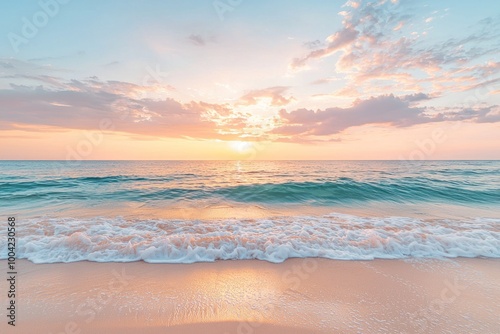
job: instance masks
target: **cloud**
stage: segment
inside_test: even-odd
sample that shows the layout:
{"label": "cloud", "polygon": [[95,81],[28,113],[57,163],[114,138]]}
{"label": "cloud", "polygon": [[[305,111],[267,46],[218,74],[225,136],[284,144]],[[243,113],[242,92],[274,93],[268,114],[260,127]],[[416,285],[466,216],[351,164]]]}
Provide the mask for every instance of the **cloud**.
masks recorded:
{"label": "cloud", "polygon": [[292,98],[283,96],[289,87],[273,87],[249,92],[233,105],[209,103],[203,101],[183,103],[170,98],[162,99],[136,98],[136,91],[148,88],[129,83],[117,81],[102,81],[94,77],[86,80],[72,80],[53,87],[12,85],[10,89],[0,89],[0,128],[4,130],[41,131],[47,132],[74,129],[92,130],[98,129],[102,120],[109,120],[113,125],[113,131],[130,135],[170,138],[273,141],[311,143],[321,143],[341,140],[340,133],[352,127],[375,124],[397,127],[408,127],[419,124],[448,121],[467,121],[481,123],[500,122],[500,108],[495,106],[476,108],[438,110],[417,105],[436,96],[421,93],[398,96],[391,94],[356,100],[349,108],[332,107],[316,111],[304,108],[288,111],[281,109],[278,114],[264,119],[240,110],[238,104],[254,105],[261,98],[270,99],[273,106],[285,106]]}
{"label": "cloud", "polygon": [[33,58],[27,60],[31,62],[51,61],[69,58],[81,57],[86,55],[86,52],[81,50],[75,53],[64,55],[51,57],[47,57]]}
{"label": "cloud", "polygon": [[324,46],[324,43],[319,40],[315,40],[313,41],[309,41],[304,43],[304,46],[308,49],[316,49],[320,47]]}
{"label": "cloud", "polygon": [[118,61],[112,61],[110,62],[109,62],[103,65],[106,67],[113,66],[120,64],[120,62]]}
{"label": "cloud", "polygon": [[51,85],[51,86],[64,87],[64,84],[61,83],[60,78],[54,76],[46,75],[40,74],[42,75],[31,75],[19,74],[16,74],[12,75],[8,75],[0,76],[0,78],[5,79],[18,79],[38,82],[39,83]]}
{"label": "cloud", "polygon": [[427,100],[434,98],[432,97],[428,94],[420,93],[413,93],[415,94],[411,94],[403,96],[401,98],[402,101],[411,102],[415,102]]}
{"label": "cloud", "polygon": [[271,99],[271,106],[283,106],[288,104],[294,100],[293,96],[288,98],[283,95],[290,87],[276,86],[278,87],[271,87],[263,89],[251,91],[239,98],[238,105],[253,105],[257,104],[259,99]]}
{"label": "cloud", "polygon": [[324,78],[316,80],[315,80],[310,83],[312,85],[321,85],[329,83],[334,81],[338,81],[340,79],[336,78]]}
{"label": "cloud", "polygon": [[401,29],[402,27],[403,29],[404,23],[402,20],[397,26],[393,28],[393,31],[397,31]]}
{"label": "cloud", "polygon": [[24,61],[19,59],[11,58],[0,58],[0,75],[16,75],[20,74],[39,75],[47,75],[47,73],[55,73],[68,72],[68,70],[60,68],[55,67],[51,65],[39,65],[33,62],[29,61]]}
{"label": "cloud", "polygon": [[329,136],[338,134],[352,127],[375,124],[397,127],[408,127],[419,124],[449,121],[500,122],[500,110],[498,106],[476,109],[470,108],[457,111],[447,110],[437,113],[429,108],[413,106],[415,102],[432,98],[424,93],[419,93],[400,97],[396,97],[392,94],[373,97],[366,100],[356,100],[351,107],[345,108],[334,107],[321,110],[299,109],[288,112],[283,109],[279,112],[280,126],[272,130],[272,133],[291,140],[307,138],[313,136]]}
{"label": "cloud", "polygon": [[204,46],[206,43],[205,39],[200,35],[195,34],[191,34],[187,39],[195,45],[200,46]]}
{"label": "cloud", "polygon": [[[422,17],[415,8],[415,3],[410,1],[378,1],[356,2],[350,1],[344,6],[345,10],[339,13],[343,18],[342,27],[325,39],[326,46],[314,49],[304,56],[293,58],[289,66],[293,69],[304,69],[310,63],[318,59],[335,55],[338,57],[335,67],[325,72],[345,79],[346,85],[335,94],[344,96],[363,97],[382,94],[389,90],[400,95],[409,92],[445,89],[449,91],[462,91],[473,84],[478,84],[484,80],[484,76],[493,76],[500,72],[498,65],[498,40],[500,36],[500,20],[496,17],[487,18],[480,21],[467,29],[470,33],[464,37],[435,42],[426,37],[428,27],[422,22]],[[425,30],[411,33],[406,28]]]}
{"label": "cloud", "polygon": [[336,134],[350,127],[368,124],[380,124],[384,123],[396,126],[408,126],[428,121],[423,115],[424,110],[420,108],[410,107],[409,102],[390,94],[385,96],[375,97],[365,100],[358,100],[349,108],[340,108],[336,107],[323,110],[314,111],[306,109],[299,109],[291,112],[281,111],[280,116],[285,124],[283,127],[274,131],[276,133],[281,133],[291,126],[296,134],[321,135],[327,135]]}
{"label": "cloud", "polygon": [[477,123],[495,123],[500,122],[500,106],[496,105],[495,106],[491,106],[479,108],[467,108],[463,109],[453,112],[448,112],[446,116],[447,120],[458,121],[468,120],[472,120]]}
{"label": "cloud", "polygon": [[[345,13],[344,28],[326,38],[326,45],[320,45],[296,62],[301,65],[339,51],[340,58],[335,68],[350,80],[339,92],[325,96],[342,95],[359,97],[349,108],[332,107],[320,110],[308,108],[277,111],[295,101],[288,86],[278,86],[249,90],[233,103],[210,103],[202,101],[179,102],[171,98],[153,99],[158,89],[169,91],[175,89],[165,84],[143,85],[114,80],[103,81],[96,77],[68,80],[58,77],[65,70],[14,59],[0,59],[0,78],[9,79],[9,86],[0,90],[0,128],[4,130],[15,129],[26,131],[61,131],[69,129],[97,129],[102,118],[112,120],[115,131],[134,136],[236,140],[267,140],[308,143],[339,141],[342,132],[352,127],[375,124],[397,127],[407,127],[424,123],[450,121],[466,121],[482,123],[499,121],[499,109],[495,106],[478,108],[437,110],[420,106],[421,102],[435,98],[440,90],[463,90],[493,85],[500,79],[490,78],[500,71],[500,61],[493,60],[465,65],[459,62],[463,54],[446,53],[447,48],[456,48],[461,43],[471,43],[469,39],[449,40],[446,45],[414,54],[418,46],[412,39],[402,38],[395,41],[385,33],[409,17],[391,14],[383,19],[366,15],[386,15],[380,9],[361,4],[356,8],[351,3],[351,8],[365,14]],[[427,92],[419,87],[426,79],[416,79],[408,70],[414,67],[432,75],[433,92]],[[259,106],[264,100],[271,115],[261,116],[252,114],[247,106]],[[390,81],[397,82],[405,91],[389,95],[381,95],[378,90],[393,91]],[[324,79],[313,81],[314,86],[340,79],[335,75],[326,74]],[[487,49],[468,49],[467,55],[471,56],[489,53]],[[383,85],[371,85],[375,80],[386,81]],[[481,25],[492,26],[490,20]],[[447,63],[447,71],[439,70]],[[387,29],[378,26],[386,24]],[[366,93],[374,97],[366,98]]]}
{"label": "cloud", "polygon": [[95,78],[85,81],[73,80],[67,83],[65,88],[51,89],[41,86],[33,87],[14,85],[9,89],[0,90],[0,112],[2,124],[21,124],[33,126],[48,126],[69,129],[97,129],[102,119],[112,120],[115,131],[162,137],[181,137],[186,135],[202,138],[213,138],[226,137],[219,134],[217,118],[221,118],[228,113],[223,107],[219,106],[193,102],[184,104],[171,99],[155,100],[145,98],[141,99],[130,97],[130,93],[143,88],[130,83],[114,81],[103,82]]}
{"label": "cloud", "polygon": [[[104,81],[95,76],[79,80],[65,80],[53,74],[58,72],[31,63],[12,59],[0,59],[0,78],[9,79],[9,85],[0,90],[0,121],[3,129],[19,129],[25,131],[36,131],[41,128],[48,132],[72,129],[97,129],[102,119],[111,119],[116,131],[134,135],[179,138],[217,139],[238,140],[246,136],[256,136],[265,131],[255,124],[255,117],[247,112],[240,110],[233,110],[233,106],[225,104],[207,103],[202,101],[180,102],[170,98],[151,98],[158,92],[167,97],[174,88],[166,84],[140,85],[128,82],[113,80]],[[282,105],[291,99],[282,95],[288,87],[272,87],[265,89],[252,91],[241,98],[240,103],[252,104],[262,98],[271,99],[271,104]]]}
{"label": "cloud", "polygon": [[312,59],[321,58],[332,54],[339,50],[344,46],[355,40],[358,35],[358,31],[355,30],[350,27],[348,27],[332,35],[327,38],[328,45],[324,48],[312,51],[304,57],[300,58],[295,58],[292,62],[291,67],[295,69],[305,66],[306,62]]}
{"label": "cloud", "polygon": [[15,68],[14,65],[9,62],[5,61],[1,61],[0,59],[0,67],[2,67],[4,69],[13,69]]}

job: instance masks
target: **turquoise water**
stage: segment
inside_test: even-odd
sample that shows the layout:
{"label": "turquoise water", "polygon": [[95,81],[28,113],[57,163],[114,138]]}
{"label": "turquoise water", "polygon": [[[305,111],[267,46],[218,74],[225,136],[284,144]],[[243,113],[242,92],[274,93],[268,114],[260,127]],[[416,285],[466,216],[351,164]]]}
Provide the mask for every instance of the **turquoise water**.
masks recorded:
{"label": "turquoise water", "polygon": [[[335,259],[355,259],[426,257],[500,257],[500,161],[435,161],[415,162],[391,161],[95,161],[75,162],[53,161],[1,161],[0,166],[0,199],[5,216],[14,215],[18,219],[19,256],[36,262],[101,261],[196,262],[223,259],[258,259],[279,262],[291,257],[323,257]],[[221,219],[208,219],[180,217],[166,218],[168,214],[151,215],[151,211],[166,213],[173,209],[186,208],[192,213],[202,209],[219,207],[233,208]],[[238,218],[239,209],[247,206],[262,209],[259,217]],[[6,237],[0,240],[3,257],[7,252]],[[0,228],[0,233],[6,234],[6,225]],[[131,216],[125,208],[134,208]]]}
{"label": "turquoise water", "polygon": [[200,201],[214,205],[222,203],[236,203],[277,206],[301,205],[320,206],[359,206],[388,203],[409,204],[448,204],[468,207],[481,206],[495,210],[500,206],[500,161],[433,161],[427,162],[371,161],[351,161],[347,162],[327,161],[278,161],[272,162],[248,161],[194,161],[190,162],[170,161],[92,161],[75,163],[46,161],[16,162],[2,161],[0,165],[0,200],[8,211],[19,214],[33,210],[39,214],[50,213],[66,207],[79,208],[90,208],[101,205],[117,205],[124,203],[157,206]]}

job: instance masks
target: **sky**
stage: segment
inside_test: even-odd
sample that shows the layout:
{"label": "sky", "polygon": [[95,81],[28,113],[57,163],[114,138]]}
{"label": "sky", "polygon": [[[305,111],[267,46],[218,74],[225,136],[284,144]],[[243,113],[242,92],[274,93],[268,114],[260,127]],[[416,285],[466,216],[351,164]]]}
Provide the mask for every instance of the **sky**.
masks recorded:
{"label": "sky", "polygon": [[346,159],[381,159],[404,160],[445,159],[500,159],[500,2],[491,0],[464,1],[386,0],[367,1],[229,0],[142,1],[118,0],[0,1],[0,159],[96,160],[101,159]]}

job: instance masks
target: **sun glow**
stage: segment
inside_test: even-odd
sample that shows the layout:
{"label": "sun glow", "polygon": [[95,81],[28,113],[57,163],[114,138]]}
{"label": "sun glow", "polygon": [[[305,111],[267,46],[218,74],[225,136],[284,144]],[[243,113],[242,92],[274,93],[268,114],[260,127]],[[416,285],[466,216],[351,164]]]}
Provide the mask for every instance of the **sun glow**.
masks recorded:
{"label": "sun glow", "polygon": [[230,142],[230,147],[235,151],[239,153],[244,153],[248,151],[252,148],[252,143],[243,141],[234,141]]}

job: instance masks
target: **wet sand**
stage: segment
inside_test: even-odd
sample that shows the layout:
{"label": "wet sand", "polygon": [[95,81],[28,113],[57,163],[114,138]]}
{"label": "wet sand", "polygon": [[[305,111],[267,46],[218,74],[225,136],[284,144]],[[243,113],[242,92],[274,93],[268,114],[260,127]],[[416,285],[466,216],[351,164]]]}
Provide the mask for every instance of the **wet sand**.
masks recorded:
{"label": "wet sand", "polygon": [[[49,264],[34,264],[25,260],[18,260],[16,327],[8,326],[6,321],[7,281],[2,279],[0,333],[236,333],[241,334],[256,333],[496,333],[500,332],[500,259],[464,259],[452,260],[403,260],[339,261],[323,259],[293,259],[277,264],[254,260],[188,264],[108,263],[85,262]],[[6,273],[7,261],[0,261],[2,272]]]}
{"label": "wet sand", "polygon": [[333,213],[352,215],[362,217],[410,217],[423,220],[446,219],[472,219],[477,217],[490,218],[496,218],[494,207],[486,205],[471,207],[455,205],[449,205],[426,203],[422,205],[411,203],[386,203],[382,204],[377,202],[347,205],[343,204],[338,206],[330,205],[263,205],[218,201],[200,201],[159,202],[155,204],[138,202],[106,203],[90,207],[76,207],[71,203],[62,204],[48,213],[45,207],[39,207],[30,209],[24,208],[18,208],[24,212],[18,219],[29,219],[47,217],[47,216],[64,218],[73,217],[85,218],[104,217],[114,218],[118,216],[131,220],[162,219],[214,220],[223,219],[257,219],[279,217],[306,216],[321,216]]}

